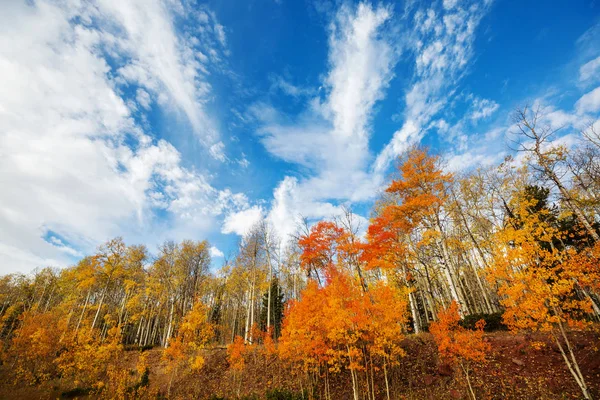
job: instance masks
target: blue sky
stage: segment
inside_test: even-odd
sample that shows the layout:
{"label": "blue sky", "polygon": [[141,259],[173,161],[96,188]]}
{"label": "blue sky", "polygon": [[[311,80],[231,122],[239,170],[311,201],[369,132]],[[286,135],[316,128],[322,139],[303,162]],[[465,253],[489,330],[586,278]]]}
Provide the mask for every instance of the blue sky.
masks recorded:
{"label": "blue sky", "polygon": [[223,255],[233,254],[240,237],[256,220],[267,219],[285,241],[302,215],[312,220],[336,216],[344,205],[351,207],[365,226],[369,208],[402,150],[418,142],[443,155],[451,171],[498,164],[508,153],[507,138],[511,131],[511,111],[526,104],[543,106],[548,124],[565,127],[559,139],[568,145],[576,140],[574,133],[586,123],[598,120],[600,109],[600,4],[596,1],[469,1],[465,0],[372,2],[279,0],[233,1],[141,0],[53,1],[0,1],[0,137],[0,272],[30,271],[39,266],[67,266],[111,237],[123,236],[129,244],[145,243],[154,252],[163,240],[209,239],[215,267],[223,263]]}

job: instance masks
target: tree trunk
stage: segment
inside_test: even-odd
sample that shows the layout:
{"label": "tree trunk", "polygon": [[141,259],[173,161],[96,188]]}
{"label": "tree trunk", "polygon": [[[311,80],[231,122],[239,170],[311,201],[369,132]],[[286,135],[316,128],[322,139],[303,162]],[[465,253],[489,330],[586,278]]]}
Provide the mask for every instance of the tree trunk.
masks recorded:
{"label": "tree trunk", "polygon": [[87,307],[91,291],[91,289],[90,289],[87,294],[85,303],[77,325],[75,331],[75,336],[77,333],[79,328],[82,321],[83,317],[85,313],[86,307]]}
{"label": "tree trunk", "polygon": [[246,322],[245,326],[244,341],[246,343],[248,343],[250,327],[250,320],[251,306],[250,301],[251,303],[251,299],[250,288],[248,291],[247,297],[248,301],[247,310]]}
{"label": "tree trunk", "polygon": [[169,321],[167,327],[165,336],[163,342],[163,347],[168,347],[170,337],[172,330],[172,326],[174,310],[174,299],[172,299],[171,302],[171,306],[170,310]]}

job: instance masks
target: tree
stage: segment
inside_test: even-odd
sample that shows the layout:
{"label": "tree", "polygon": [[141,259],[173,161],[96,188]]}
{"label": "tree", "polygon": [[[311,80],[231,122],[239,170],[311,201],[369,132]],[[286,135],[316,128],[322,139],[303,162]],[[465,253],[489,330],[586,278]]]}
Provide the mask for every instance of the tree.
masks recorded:
{"label": "tree", "polygon": [[[440,260],[442,264],[434,263],[433,268],[440,270],[446,281],[444,288],[448,290],[452,299],[464,305],[467,310],[466,302],[459,286],[460,282],[449,248],[449,239],[443,223],[444,206],[448,199],[448,186],[453,180],[452,175],[444,172],[441,166],[439,157],[429,155],[425,150],[413,148],[402,158],[398,168],[399,176],[390,183],[384,196],[375,208],[375,214],[369,227],[367,237],[368,241],[363,256],[369,268],[379,267],[385,270],[396,270],[402,277],[404,283],[409,289],[409,301],[415,333],[421,332],[421,325],[416,294],[417,286],[414,278],[419,264],[423,264],[425,268],[426,282],[424,286],[429,294],[429,301],[433,302],[430,268],[423,260],[432,253],[437,256],[431,260]],[[435,305],[431,304],[430,308],[434,309]]]}
{"label": "tree", "polygon": [[381,357],[380,364],[384,372],[384,376],[386,387],[386,395],[388,400],[390,399],[390,384],[388,378],[388,367],[399,365],[400,359],[406,355],[406,353],[400,344],[404,337],[403,328],[407,322],[407,296],[405,291],[380,281],[372,287],[371,292],[373,300],[369,308],[369,324],[371,325],[368,329],[372,336],[369,342],[371,353],[376,357]]}
{"label": "tree", "polygon": [[471,396],[475,400],[476,398],[474,391],[471,384],[469,375],[471,363],[480,363],[485,361],[486,354],[490,349],[490,345],[484,340],[484,331],[485,321],[481,320],[476,323],[476,329],[472,331],[464,328],[459,324],[460,318],[458,310],[458,304],[453,301],[447,309],[443,310],[438,313],[438,321],[434,322],[430,325],[430,331],[434,337],[441,358],[452,365],[459,365],[465,376]]}
{"label": "tree", "polygon": [[210,342],[214,335],[214,326],[208,321],[207,314],[207,308],[203,303],[196,301],[193,308],[186,314],[180,326],[175,339],[170,342],[169,346],[163,354],[163,358],[168,361],[169,365],[170,379],[168,389],[169,395],[174,376],[176,375],[177,371],[185,367],[194,372],[201,370],[204,364],[204,359],[200,351]]}
{"label": "tree", "polygon": [[10,346],[4,357],[8,361],[13,362],[16,380],[31,385],[35,385],[55,377],[57,373],[56,366],[54,362],[60,347],[59,341],[61,332],[64,328],[64,316],[52,311],[37,313],[33,311],[26,311],[19,317],[20,325],[11,341]]}
{"label": "tree", "polygon": [[[107,383],[107,375],[109,370],[115,368],[117,361],[122,357],[123,347],[120,342],[121,336],[120,329],[116,327],[110,328],[104,341],[98,331],[86,326],[81,329],[74,338],[67,337],[63,344],[64,348],[60,354],[54,361],[60,372],[61,377],[68,378],[78,387],[89,388],[98,393],[106,389]],[[109,392],[115,388],[109,388]]]}
{"label": "tree", "polygon": [[240,387],[241,385],[241,374],[245,366],[245,362],[246,346],[244,338],[240,336],[236,336],[232,343],[227,346],[227,355],[229,366],[233,373],[234,384],[237,376],[239,376],[239,384],[235,387],[237,387],[237,394],[239,398]]}
{"label": "tree", "polygon": [[404,352],[400,346],[403,327],[406,322],[406,293],[382,282],[375,284],[365,294],[359,279],[350,275],[347,270],[331,266],[324,271],[325,282],[321,286],[314,279],[309,281],[299,300],[292,300],[286,313],[279,345],[279,356],[317,378],[324,369],[326,394],[329,392],[328,379],[329,373],[336,374],[346,370],[350,373],[355,400],[359,397],[359,372],[365,372],[370,392],[374,392],[374,369],[383,370],[386,383],[386,391],[389,397],[388,367],[397,363],[399,357],[403,356]]}
{"label": "tree", "polygon": [[568,207],[577,217],[581,223],[595,242],[600,241],[600,237],[590,221],[576,201],[560,177],[560,168],[565,163],[567,150],[564,146],[552,146],[551,139],[557,130],[550,126],[544,125],[542,119],[543,115],[540,109],[532,110],[526,107],[516,112],[514,119],[520,134],[526,141],[519,143],[519,150],[527,153],[530,157],[530,166],[543,177],[551,181],[561,193],[564,201]]}
{"label": "tree", "polygon": [[320,221],[311,228],[309,233],[301,237],[298,242],[302,252],[300,257],[301,265],[306,272],[308,278],[316,278],[320,283],[322,274],[336,262],[337,246],[339,240],[344,232],[343,228],[338,227],[334,222],[324,221]]}
{"label": "tree", "polygon": [[[274,278],[271,282],[270,289],[263,295],[260,319],[260,329],[266,332],[270,330],[273,337],[278,338],[281,334],[281,328],[284,311],[284,295],[280,287],[278,279]],[[271,326],[268,325],[267,321],[271,322]],[[270,314],[270,318],[266,317]]]}
{"label": "tree", "polygon": [[586,272],[577,267],[577,252],[573,247],[555,246],[555,243],[564,243],[568,236],[552,224],[551,210],[538,204],[539,200],[526,191],[511,200],[512,215],[505,228],[497,233],[494,260],[490,273],[490,279],[498,285],[498,292],[505,310],[503,317],[505,323],[512,331],[529,330],[544,332],[551,335],[558,347],[568,368],[586,399],[591,398],[569,339],[567,327],[581,328],[586,325],[582,317],[592,312],[592,301],[589,296],[581,298],[576,293],[580,280],[585,282]]}

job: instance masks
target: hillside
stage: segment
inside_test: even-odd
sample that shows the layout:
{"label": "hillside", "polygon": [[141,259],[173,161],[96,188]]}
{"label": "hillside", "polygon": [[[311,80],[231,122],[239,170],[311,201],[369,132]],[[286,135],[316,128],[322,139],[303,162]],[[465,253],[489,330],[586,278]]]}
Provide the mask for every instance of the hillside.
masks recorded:
{"label": "hillside", "polygon": [[[476,366],[473,372],[472,381],[477,399],[577,399],[581,397],[579,389],[572,379],[556,346],[548,342],[546,347],[538,350],[531,347],[531,342],[540,338],[529,335],[512,335],[503,331],[485,335],[492,346],[486,365]],[[299,394],[304,386],[299,383],[305,379],[294,375],[289,368],[275,357],[266,359],[258,355],[248,357],[246,368],[238,377],[229,369],[225,348],[205,349],[206,364],[200,372],[181,371],[173,379],[170,399],[206,399],[229,398],[263,399],[267,392],[271,392],[271,399],[288,399],[292,397],[275,397],[276,391]],[[403,343],[407,350],[407,355],[398,366],[390,370],[392,399],[468,399],[468,394],[466,385],[458,370],[454,373],[448,365],[438,362],[435,346],[429,333],[408,337]],[[10,381],[9,365],[2,365],[1,370],[0,398],[13,399],[43,399],[64,398],[77,397],[73,382],[54,380],[37,387],[13,386]],[[144,397],[166,396],[169,380],[165,362],[161,360],[162,350],[152,349],[142,353],[137,350],[126,352],[119,366],[124,374],[139,375],[135,372],[135,366],[141,354],[147,354],[150,367],[149,388]],[[600,394],[600,341],[597,334],[576,334],[573,340],[583,373],[590,385],[592,395],[596,399]],[[331,399],[352,399],[352,391],[349,373],[331,378]],[[376,378],[374,390],[375,399],[386,399],[384,381]],[[322,381],[314,390],[315,399],[325,399]],[[366,390],[364,378],[361,386]],[[368,398],[365,392],[361,398]]]}

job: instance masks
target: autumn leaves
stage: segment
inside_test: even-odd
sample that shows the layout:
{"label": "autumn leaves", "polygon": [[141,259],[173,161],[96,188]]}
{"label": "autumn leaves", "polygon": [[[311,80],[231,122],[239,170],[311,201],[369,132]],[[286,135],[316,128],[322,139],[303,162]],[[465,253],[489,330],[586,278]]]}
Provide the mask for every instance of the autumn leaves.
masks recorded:
{"label": "autumn leaves", "polygon": [[430,325],[430,331],[434,337],[439,353],[441,359],[453,366],[459,366],[465,376],[470,393],[473,399],[476,399],[475,392],[471,384],[470,377],[471,363],[484,363],[487,354],[490,350],[490,345],[484,340],[484,330],[485,323],[482,319],[476,323],[475,330],[469,330],[464,328],[459,324],[460,320],[457,303],[453,301],[448,308],[438,313],[438,320]]}
{"label": "autumn leaves", "polygon": [[[355,397],[358,398],[359,391],[357,374],[361,371],[370,373],[366,376],[372,386],[374,371],[386,371],[391,366],[396,364],[404,353],[400,345],[403,338],[403,327],[406,322],[406,297],[402,289],[380,281],[368,288],[362,283],[359,258],[363,244],[349,231],[332,222],[319,222],[311,228],[308,234],[300,238],[299,244],[303,251],[300,256],[301,265],[309,278],[299,300],[289,300],[277,349],[277,355],[314,379],[350,370]],[[241,337],[237,337],[228,349],[231,367],[235,370],[242,370],[244,365],[244,353],[248,351]],[[266,342],[272,337],[266,334]]]}
{"label": "autumn leaves", "polygon": [[350,372],[352,379],[355,396],[359,393],[357,374],[361,371],[367,373],[368,384],[373,384],[373,371],[386,371],[391,366],[397,364],[404,353],[400,345],[403,338],[403,323],[407,322],[405,297],[400,289],[379,282],[370,288],[368,294],[363,292],[359,284],[351,276],[332,267],[327,273],[325,286],[320,287],[316,281],[311,281],[303,293],[301,300],[292,302],[286,315],[279,345],[280,356],[304,371],[312,374]]}

